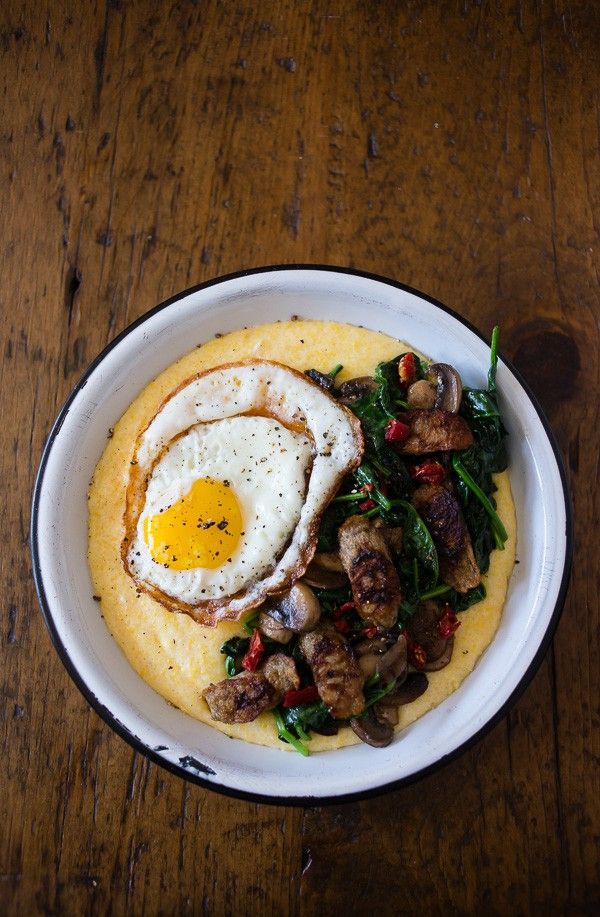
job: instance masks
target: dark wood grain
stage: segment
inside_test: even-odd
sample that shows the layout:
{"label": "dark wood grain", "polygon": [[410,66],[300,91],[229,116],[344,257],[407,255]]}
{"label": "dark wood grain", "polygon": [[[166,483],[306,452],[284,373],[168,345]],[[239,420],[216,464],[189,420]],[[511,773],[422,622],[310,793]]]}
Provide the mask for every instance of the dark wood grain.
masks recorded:
{"label": "dark wood grain", "polygon": [[[88,4],[8,0],[0,10],[2,117],[0,123],[2,397],[3,582],[0,837],[0,909],[8,913],[321,914],[358,913],[591,913],[600,903],[599,570],[597,556],[599,420],[600,17],[598,5],[584,0],[414,2],[134,2],[103,0]],[[576,560],[570,592],[553,646],[529,688],[506,718],[477,746],[433,776],[381,799],[304,811],[232,801],[179,781],[135,753],[87,708],[52,648],[35,600],[27,542],[30,492],[42,445],[58,408],[90,359],[128,323],[165,297],[219,273],[262,264],[297,261],[351,265],[396,277],[447,302],[487,332],[499,321],[505,350],[531,382],[548,412],[566,458],[576,517]]]}

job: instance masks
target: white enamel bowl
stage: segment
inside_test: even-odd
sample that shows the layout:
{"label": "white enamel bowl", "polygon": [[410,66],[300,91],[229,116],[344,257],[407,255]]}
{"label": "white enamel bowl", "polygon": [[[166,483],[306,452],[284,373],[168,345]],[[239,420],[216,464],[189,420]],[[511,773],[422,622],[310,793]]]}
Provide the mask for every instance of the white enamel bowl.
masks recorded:
{"label": "white enamel bowl", "polygon": [[122,333],[91,365],[62,409],[46,444],[34,492],[31,538],[35,580],[43,613],[58,653],[86,699],[117,733],[152,759],[182,777],[226,793],[274,802],[316,803],[372,793],[417,778],[474,741],[502,715],[527,684],[542,659],[560,614],[568,578],[572,543],[569,501],[561,461],[553,438],[537,404],[515,372],[501,360],[497,374],[504,419],[509,432],[510,472],[518,523],[518,556],[498,634],[456,693],[405,730],[386,749],[374,749],[364,744],[307,758],[234,740],[174,709],[136,674],[105,626],[93,593],[86,560],[88,483],[106,442],[106,435],[141,389],[170,363],[216,333],[299,315],[306,318],[329,319],[361,325],[407,340],[418,349],[456,366],[469,386],[485,386],[490,348],[473,328],[447,308],[402,285],[373,276],[342,269],[292,266],[262,269],[221,278],[183,293],[146,314]]}

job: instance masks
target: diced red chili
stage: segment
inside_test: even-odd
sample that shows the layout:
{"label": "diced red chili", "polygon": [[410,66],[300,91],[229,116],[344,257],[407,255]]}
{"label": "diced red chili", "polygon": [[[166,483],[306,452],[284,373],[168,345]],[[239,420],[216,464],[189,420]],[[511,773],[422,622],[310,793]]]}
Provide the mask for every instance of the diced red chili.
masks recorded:
{"label": "diced red chili", "polygon": [[427,461],[409,469],[409,473],[414,480],[424,483],[433,484],[438,484],[446,477],[446,471],[444,467],[440,462],[432,461]]}
{"label": "diced red chili", "polygon": [[448,640],[456,631],[461,624],[450,605],[446,604],[444,607],[442,616],[438,622],[438,632],[443,639]]}
{"label": "diced red chili", "polygon": [[375,501],[371,499],[368,499],[363,501],[358,504],[358,508],[362,511],[367,511],[374,508],[377,505]]}
{"label": "diced red chili", "polygon": [[399,382],[404,385],[409,385],[416,379],[416,365],[415,358],[413,353],[407,353],[401,357],[398,366]]}
{"label": "diced red chili", "polygon": [[422,668],[427,663],[427,654],[424,648],[419,644],[412,640],[409,634],[405,631],[405,635],[407,643],[408,662],[418,669]]}
{"label": "diced red chili", "polygon": [[251,638],[248,650],[242,660],[242,667],[248,671],[255,671],[260,664],[265,653],[265,649],[259,629],[255,629]]}
{"label": "diced red chili", "polygon": [[308,686],[303,689],[297,690],[288,690],[284,695],[282,703],[284,708],[287,708],[299,706],[315,702],[319,700],[319,694],[316,686]]}
{"label": "diced red chili", "polygon": [[333,611],[334,618],[338,618],[342,616],[355,608],[355,603],[351,600],[344,603]]}
{"label": "diced red chili", "polygon": [[385,440],[389,443],[402,443],[407,439],[410,433],[410,427],[401,421],[392,418],[388,423],[385,429]]}
{"label": "diced red chili", "polygon": [[370,639],[374,637],[378,632],[377,627],[373,626],[368,626],[360,631],[360,635],[366,638]]}
{"label": "diced red chili", "polygon": [[369,493],[373,491],[374,487],[375,486],[371,483],[366,483],[361,487],[359,492],[364,493]]}
{"label": "diced red chili", "polygon": [[347,633],[350,629],[350,622],[345,618],[339,618],[333,622],[333,626],[342,634]]}

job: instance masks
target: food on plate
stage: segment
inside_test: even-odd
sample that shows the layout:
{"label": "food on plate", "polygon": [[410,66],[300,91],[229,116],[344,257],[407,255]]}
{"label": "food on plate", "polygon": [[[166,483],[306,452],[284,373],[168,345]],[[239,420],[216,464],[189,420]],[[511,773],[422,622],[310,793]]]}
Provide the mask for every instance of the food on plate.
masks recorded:
{"label": "food on plate", "polygon": [[295,320],[233,332],[196,349],[148,385],[117,424],[94,476],[90,493],[89,559],[94,586],[109,628],[140,675],[171,703],[229,735],[306,754],[362,741],[379,748],[389,744],[394,734],[453,692],[475,665],[497,628],[514,559],[515,525],[496,384],[497,332],[493,335],[490,372],[486,389],[471,389],[454,365],[433,362],[385,335],[337,323]]}
{"label": "food on plate", "polygon": [[343,477],[359,465],[364,445],[360,424],[356,416],[303,374],[275,362],[256,359],[224,365],[199,373],[184,382],[165,400],[138,440],[130,468],[122,552],[125,567],[139,586],[171,610],[185,612],[200,623],[210,625],[223,618],[238,619],[243,611],[259,606],[270,594],[282,591],[303,573],[315,550],[320,516],[337,490]]}

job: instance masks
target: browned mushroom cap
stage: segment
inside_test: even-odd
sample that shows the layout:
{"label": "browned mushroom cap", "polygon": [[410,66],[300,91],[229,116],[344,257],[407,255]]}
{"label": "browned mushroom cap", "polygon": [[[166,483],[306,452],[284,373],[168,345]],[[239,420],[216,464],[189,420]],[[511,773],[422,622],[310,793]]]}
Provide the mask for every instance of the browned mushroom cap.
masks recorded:
{"label": "browned mushroom cap", "polygon": [[330,589],[337,589],[342,587],[347,584],[347,578],[345,573],[330,569],[320,565],[317,561],[315,556],[309,565],[302,579],[310,586],[315,588]]}
{"label": "browned mushroom cap", "polygon": [[257,622],[259,630],[268,638],[283,644],[288,643],[293,635],[293,631],[285,627],[278,621],[265,612],[261,612]]}
{"label": "browned mushroom cap", "polygon": [[394,726],[398,725],[399,721],[399,713],[397,704],[385,704],[386,697],[380,701],[373,705],[373,708],[375,715],[379,721],[387,722],[389,725]]}
{"label": "browned mushroom cap", "polygon": [[444,650],[441,656],[434,660],[429,661],[423,666],[423,670],[431,672],[439,670],[445,667],[450,661],[453,653],[454,637],[450,637],[447,642]]}
{"label": "browned mushroom cap", "polygon": [[383,698],[379,703],[386,705],[390,705],[399,706],[411,703],[424,693],[428,687],[428,680],[426,675],[422,672],[415,672],[408,675],[402,684]]}
{"label": "browned mushroom cap", "polygon": [[364,716],[352,718],[350,721],[350,726],[357,736],[364,742],[374,747],[385,747],[391,743],[393,736],[393,728],[390,723],[378,719],[372,709],[369,709]]}
{"label": "browned mushroom cap", "polygon": [[462,396],[462,383],[461,378],[456,369],[449,364],[443,363],[436,363],[429,366],[428,374],[435,380],[436,386],[436,396],[433,408],[440,409],[453,413],[458,413]]}
{"label": "browned mushroom cap", "polygon": [[336,394],[339,401],[347,405],[351,404],[357,400],[373,392],[378,388],[377,384],[373,378],[368,376],[350,379],[341,384]]}
{"label": "browned mushroom cap", "polygon": [[415,382],[410,385],[407,392],[407,403],[411,409],[432,409],[436,400],[436,386],[430,381],[423,379]]}
{"label": "browned mushroom cap", "polygon": [[285,627],[296,633],[312,631],[318,623],[321,613],[320,604],[315,594],[309,586],[302,582],[296,582],[290,590],[274,599],[266,609],[268,614]]}

